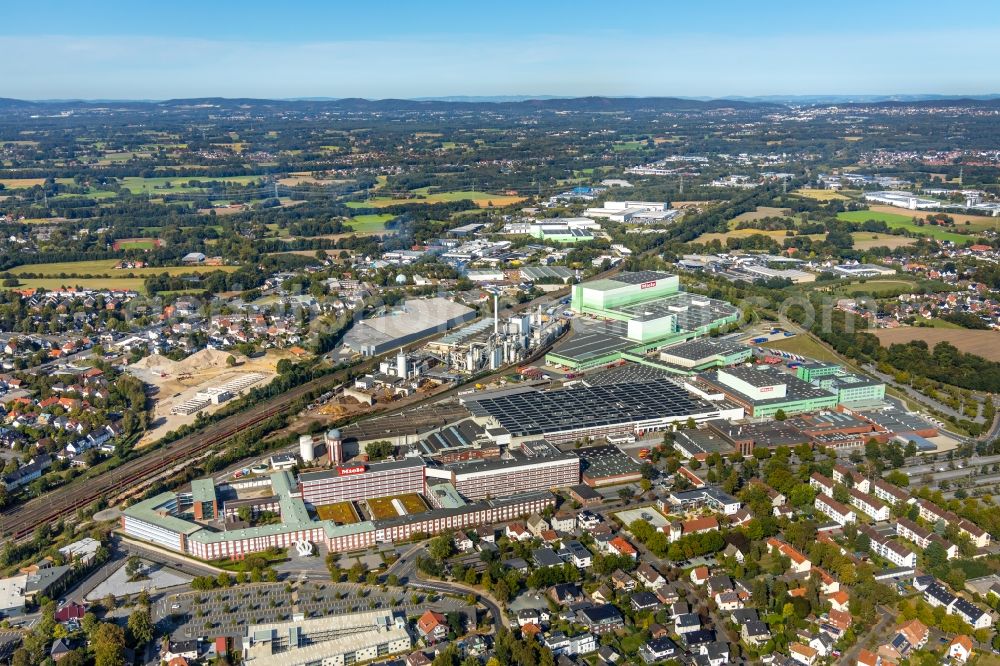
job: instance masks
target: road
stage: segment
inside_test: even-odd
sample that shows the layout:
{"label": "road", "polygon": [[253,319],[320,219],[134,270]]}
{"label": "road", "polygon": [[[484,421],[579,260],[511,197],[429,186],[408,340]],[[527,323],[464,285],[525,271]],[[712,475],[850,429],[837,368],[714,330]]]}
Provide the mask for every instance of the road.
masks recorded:
{"label": "road", "polygon": [[876,625],[867,632],[858,638],[854,645],[841,656],[837,663],[843,666],[855,666],[857,663],[857,656],[861,649],[874,637],[878,636],[885,631],[888,625],[894,620],[895,614],[884,607],[880,607],[878,610],[880,618]]}
{"label": "road", "polygon": [[387,569],[387,574],[395,574],[406,588],[413,588],[463,596],[471,595],[490,612],[495,627],[508,626],[508,620],[505,612],[494,598],[485,592],[464,584],[438,581],[432,581],[421,578],[416,566],[416,561],[426,548],[426,542],[421,542],[405,553]]}

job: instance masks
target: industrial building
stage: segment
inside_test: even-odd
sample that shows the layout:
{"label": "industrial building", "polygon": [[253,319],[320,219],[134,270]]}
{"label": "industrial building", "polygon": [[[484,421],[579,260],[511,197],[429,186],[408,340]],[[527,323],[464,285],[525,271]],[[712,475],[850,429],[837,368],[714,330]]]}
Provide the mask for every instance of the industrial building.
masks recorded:
{"label": "industrial building", "polygon": [[344,336],[343,345],[349,349],[365,356],[376,356],[437,333],[448,331],[476,317],[476,311],[447,299],[439,297],[428,299],[407,299],[402,306],[383,316],[357,322]]}
{"label": "industrial building", "polygon": [[580,458],[572,453],[565,453],[543,440],[526,441],[502,459],[473,461],[448,465],[442,468],[427,468],[427,477],[443,479],[451,483],[463,497],[474,500],[576,485],[580,479]]}
{"label": "industrial building", "polygon": [[744,408],[748,416],[756,418],[772,418],[779,410],[788,415],[835,408],[839,400],[836,393],[814,386],[794,376],[766,366],[753,367],[739,367],[722,369],[699,376],[702,382],[718,390],[728,399]]}
{"label": "industrial building", "polygon": [[943,202],[931,199],[921,198],[914,195],[908,192],[887,190],[883,191],[868,192],[863,195],[866,202],[888,205],[911,210],[922,210],[940,208],[945,205]]}
{"label": "industrial building", "polygon": [[614,277],[573,285],[571,308],[574,312],[591,315],[604,321],[600,326],[580,325],[568,341],[546,356],[547,362],[576,369],[584,369],[610,363],[623,358],[642,362],[644,354],[652,350],[708,334],[711,330],[739,321],[739,310],[726,302],[680,291],[678,276],[655,271],[622,272]]}
{"label": "industrial building", "polygon": [[[298,492],[296,482],[289,471],[272,473],[269,478],[274,496],[267,499],[269,508],[276,508],[282,522],[258,526],[219,530],[218,521],[197,521],[192,512],[193,500],[191,493],[165,492],[137,503],[124,510],[121,520],[122,531],[130,537],[146,541],[167,549],[206,560],[222,558],[239,558],[271,548],[289,548],[301,543],[320,544],[331,552],[348,552],[365,549],[379,544],[404,541],[416,534],[436,534],[445,531],[521,519],[555,506],[555,497],[549,492],[524,493],[466,504],[455,490],[442,492],[447,501],[437,501],[439,507],[422,513],[403,515],[393,518],[343,524],[313,518]],[[383,496],[374,494],[365,499]]]}
{"label": "industrial building", "polygon": [[355,501],[372,498],[424,492],[424,476],[425,462],[419,458],[412,458],[399,461],[390,461],[377,463],[340,466],[335,469],[300,473],[298,480],[299,492],[304,501],[313,505],[322,505],[345,501]]}
{"label": "industrial building", "polygon": [[727,409],[725,405],[713,404],[694,398],[683,388],[669,381],[590,386],[576,386],[548,391],[528,390],[504,393],[491,398],[469,401],[466,405],[476,418],[504,428],[515,438],[543,437],[550,442],[558,443],[587,438],[601,438],[611,435],[641,434],[668,429],[672,424],[692,420],[699,422],[720,418],[735,419],[743,416],[742,408]]}
{"label": "industrial building", "polygon": [[256,666],[343,666],[380,659],[409,650],[412,644],[405,617],[389,611],[372,611],[265,624],[249,625],[242,641],[244,664]]}
{"label": "industrial building", "polygon": [[696,372],[718,367],[734,365],[748,361],[752,356],[752,348],[736,342],[707,338],[692,340],[660,349],[659,354],[660,359],[665,363]]}

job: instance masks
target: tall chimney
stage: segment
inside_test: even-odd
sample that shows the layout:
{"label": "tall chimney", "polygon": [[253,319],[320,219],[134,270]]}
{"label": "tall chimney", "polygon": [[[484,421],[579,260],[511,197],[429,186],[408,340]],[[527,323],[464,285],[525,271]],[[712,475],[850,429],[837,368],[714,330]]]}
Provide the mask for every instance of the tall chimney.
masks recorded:
{"label": "tall chimney", "polygon": [[493,295],[494,299],[494,335],[497,336],[498,334],[498,294],[494,293]]}

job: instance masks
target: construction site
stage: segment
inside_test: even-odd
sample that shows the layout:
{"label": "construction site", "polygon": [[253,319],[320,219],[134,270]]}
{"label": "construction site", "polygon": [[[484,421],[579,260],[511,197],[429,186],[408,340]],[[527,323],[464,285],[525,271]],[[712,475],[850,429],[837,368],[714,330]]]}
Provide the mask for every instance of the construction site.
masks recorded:
{"label": "construction site", "polygon": [[155,353],[127,367],[127,371],[151,387],[149,392],[154,401],[152,425],[140,442],[140,446],[154,442],[165,433],[186,424],[193,423],[199,413],[210,414],[230,400],[240,396],[253,387],[264,385],[277,376],[276,367],[278,361],[287,357],[287,352],[272,350],[260,357],[248,358],[242,355],[213,349],[204,349],[177,362]]}

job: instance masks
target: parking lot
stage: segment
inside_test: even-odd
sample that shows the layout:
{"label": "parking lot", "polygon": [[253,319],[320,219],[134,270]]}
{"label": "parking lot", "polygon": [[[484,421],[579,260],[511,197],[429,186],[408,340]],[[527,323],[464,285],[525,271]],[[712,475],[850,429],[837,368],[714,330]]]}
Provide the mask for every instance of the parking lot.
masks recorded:
{"label": "parking lot", "polygon": [[154,618],[163,630],[178,640],[208,635],[237,637],[245,635],[247,625],[384,609],[398,610],[409,616],[418,616],[429,608],[442,612],[460,611],[475,622],[475,610],[463,601],[447,597],[438,597],[433,600],[427,594],[408,592],[399,588],[383,588],[346,583],[308,582],[293,586],[279,583],[242,586],[204,592],[193,591],[165,596],[154,605]]}

